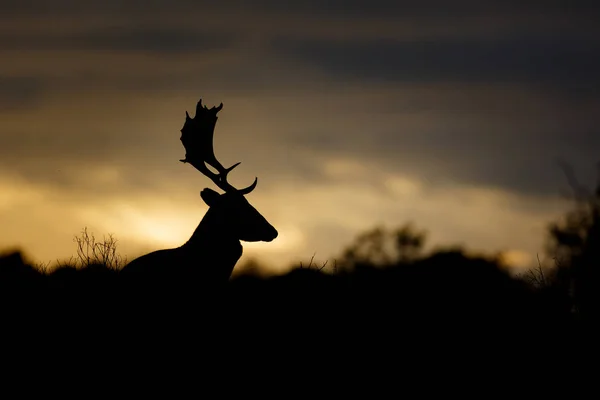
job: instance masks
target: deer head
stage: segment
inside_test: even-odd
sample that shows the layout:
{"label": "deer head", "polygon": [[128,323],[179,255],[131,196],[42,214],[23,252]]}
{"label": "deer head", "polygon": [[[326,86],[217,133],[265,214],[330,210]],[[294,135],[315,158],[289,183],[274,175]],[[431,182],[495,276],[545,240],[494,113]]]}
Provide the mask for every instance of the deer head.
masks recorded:
{"label": "deer head", "polygon": [[[228,173],[240,164],[240,161],[227,169],[215,158],[213,147],[214,129],[218,118],[217,114],[223,107],[222,103],[217,107],[208,108],[202,105],[202,99],[197,104],[195,117],[191,118],[186,110],[186,120],[181,132],[181,140],[186,152],[185,159],[179,161],[191,165],[214,182],[225,193],[221,194],[207,187],[201,191],[200,195],[209,208],[206,217],[218,234],[245,241],[264,241],[269,242],[275,239],[278,234],[277,230],[251,205],[244,196],[250,193],[257,187],[257,177],[249,187],[238,189],[231,185],[227,180]],[[208,168],[206,163],[218,171],[215,173]]]}

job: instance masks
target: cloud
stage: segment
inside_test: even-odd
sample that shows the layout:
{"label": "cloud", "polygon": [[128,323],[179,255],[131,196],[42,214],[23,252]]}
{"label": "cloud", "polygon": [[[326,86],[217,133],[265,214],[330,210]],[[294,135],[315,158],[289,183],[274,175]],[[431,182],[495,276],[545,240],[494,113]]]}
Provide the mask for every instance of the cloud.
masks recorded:
{"label": "cloud", "polygon": [[[600,145],[600,135],[594,135],[596,118],[589,105],[570,106],[541,94],[516,88],[498,87],[467,88],[455,85],[447,87],[345,85],[317,81],[318,89],[306,74],[307,83],[290,98],[287,90],[276,87],[258,92],[215,92],[203,97],[208,104],[224,102],[215,137],[215,148],[219,158],[228,164],[243,161],[231,179],[240,186],[258,176],[261,188],[291,179],[300,186],[309,182],[337,183],[340,178],[329,175],[325,167],[328,159],[346,160],[375,166],[442,186],[460,183],[493,185],[517,192],[555,196],[566,182],[556,163],[557,157],[572,162],[585,181],[592,182],[597,154],[594,149]],[[118,169],[124,187],[141,190],[159,186],[162,181],[178,182],[182,185],[206,185],[198,172],[178,162],[184,153],[179,138],[185,110],[193,110],[198,99],[196,94],[183,97],[162,93],[121,96],[110,92],[94,97],[66,96],[28,116],[14,115],[5,117],[0,142],[0,163],[34,181],[53,182],[60,186],[102,193],[120,188],[95,184],[87,175],[89,167]]]}
{"label": "cloud", "polygon": [[257,101],[270,111],[270,115],[261,116],[260,125],[269,144],[278,144],[277,151],[296,156],[288,161],[295,167],[301,158],[306,160],[307,172],[313,171],[312,179],[334,183],[338,179],[327,176],[316,164],[331,158],[351,159],[358,163],[373,165],[421,179],[440,186],[462,183],[494,185],[523,193],[556,195],[564,182],[562,172],[557,168],[556,159],[561,158],[573,163],[589,182],[597,156],[594,150],[600,143],[595,131],[595,118],[589,104],[585,107],[572,109],[561,102],[530,91],[500,87],[467,88],[456,85],[448,87],[390,86],[384,88],[357,85],[344,86],[329,85],[325,95],[296,94],[294,99],[276,104],[266,99]]}
{"label": "cloud", "polygon": [[[379,16],[392,14],[396,15],[407,14],[412,16],[433,15],[452,15],[511,12],[531,13],[538,11],[542,5],[548,11],[564,11],[564,3],[559,0],[549,0],[541,2],[502,1],[496,0],[481,2],[470,0],[458,0],[450,4],[442,0],[427,0],[409,3],[390,0],[371,0],[366,7],[362,0],[330,0],[326,2],[315,0],[296,0],[283,3],[276,0],[257,0],[250,5],[242,0],[223,0],[219,2],[200,2],[188,0],[180,0],[176,2],[165,0],[139,1],[129,1],[125,3],[114,0],[98,2],[71,0],[56,0],[50,4],[42,0],[33,0],[25,2],[18,0],[4,0],[0,5],[0,11],[13,13],[26,11],[44,13],[55,11],[63,13],[100,12],[163,12],[171,10],[192,12],[209,11],[222,9],[236,11],[258,10],[262,11],[298,13],[324,14],[373,15]],[[572,12],[593,12],[598,10],[597,2],[591,0],[579,0],[568,9]]]}
{"label": "cloud", "polygon": [[191,28],[172,26],[164,27],[142,26],[128,26],[108,24],[107,26],[72,32],[60,32],[48,35],[42,35],[34,33],[15,35],[10,32],[0,36],[0,43],[4,51],[13,50],[48,50],[59,51],[63,50],[126,52],[145,52],[166,55],[174,55],[182,53],[192,53],[205,52],[227,48],[235,43],[236,35],[225,31],[213,32],[197,27]]}
{"label": "cloud", "polygon": [[0,75],[0,113],[12,112],[30,108],[35,105],[38,104],[45,91],[43,80],[33,76],[4,76]]}
{"label": "cloud", "polygon": [[[543,11],[530,2],[455,2],[427,1],[410,4],[374,0],[367,9],[361,1],[239,2],[115,2],[58,1],[51,3],[34,0],[29,2],[0,1],[0,65],[0,168],[23,193],[43,193],[44,198],[29,215],[12,194],[11,209],[2,215],[5,227],[21,223],[39,230],[67,242],[88,217],[107,229],[106,221],[136,232],[171,221],[182,232],[193,228],[201,208],[198,191],[210,183],[190,166],[177,162],[184,154],[179,138],[185,110],[193,110],[200,95],[207,104],[224,103],[215,138],[216,155],[226,164],[242,163],[230,177],[235,185],[245,185],[258,175],[260,188],[251,200],[274,217],[285,239],[272,255],[308,258],[315,252],[327,254],[318,243],[344,244],[375,219],[401,222],[410,217],[439,231],[439,238],[474,238],[476,246],[497,240],[519,255],[519,245],[485,231],[489,225],[509,236],[503,225],[517,214],[524,217],[524,227],[552,214],[545,207],[566,184],[554,162],[558,156],[574,163],[578,173],[591,182],[600,139],[597,111],[600,63],[596,3],[580,1],[566,12],[556,0],[544,3]],[[469,211],[464,204],[475,204],[479,214],[460,228]],[[513,217],[500,210],[501,219],[486,214],[509,204]],[[14,238],[27,238],[27,229],[14,227]],[[145,236],[146,246],[167,240]],[[85,204],[88,214],[76,214],[77,205]],[[141,199],[156,199],[155,205],[140,204]],[[474,195],[475,188],[495,192]],[[521,196],[506,203],[505,196]],[[540,216],[538,206],[549,212]],[[143,242],[131,246],[141,250]]]}
{"label": "cloud", "polygon": [[588,40],[584,38],[546,37],[520,37],[500,38],[439,39],[426,41],[378,40],[352,41],[285,38],[273,38],[273,48],[276,53],[324,70],[334,79],[370,81],[424,83],[514,83],[562,85],[600,85],[597,72],[600,67],[600,40]]}

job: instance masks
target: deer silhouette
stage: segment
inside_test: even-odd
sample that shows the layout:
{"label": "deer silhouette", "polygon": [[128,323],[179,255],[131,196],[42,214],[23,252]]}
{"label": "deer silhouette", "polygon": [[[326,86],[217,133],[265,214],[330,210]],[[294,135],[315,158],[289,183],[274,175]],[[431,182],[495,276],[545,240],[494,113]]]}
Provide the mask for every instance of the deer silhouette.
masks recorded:
{"label": "deer silhouette", "polygon": [[[188,241],[179,247],[154,251],[133,260],[120,271],[122,275],[138,283],[151,281],[162,285],[172,276],[178,281],[185,280],[188,284],[191,276],[198,279],[201,285],[217,286],[228,281],[236,264],[242,255],[244,249],[239,241],[255,242],[260,241],[271,242],[278,236],[278,232],[244,197],[257,187],[258,178],[249,186],[238,190],[227,181],[227,176],[240,162],[226,169],[216,158],[213,149],[214,129],[218,118],[217,114],[223,107],[222,102],[218,107],[206,108],[201,99],[197,104],[195,117],[191,118],[186,110],[186,120],[181,132],[181,140],[186,152],[185,159],[179,161],[191,165],[214,182],[225,193],[221,194],[209,188],[203,189],[200,193],[201,198],[210,207]],[[218,173],[212,172],[205,164],[212,166]]]}

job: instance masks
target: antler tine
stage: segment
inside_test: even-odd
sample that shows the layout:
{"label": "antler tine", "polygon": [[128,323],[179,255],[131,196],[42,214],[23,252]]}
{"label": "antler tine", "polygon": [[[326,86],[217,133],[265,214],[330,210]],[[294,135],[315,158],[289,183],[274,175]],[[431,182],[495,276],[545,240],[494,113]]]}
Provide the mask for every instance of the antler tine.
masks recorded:
{"label": "antler tine", "polygon": [[238,162],[228,168],[221,167],[219,171],[219,175],[217,175],[220,179],[220,183],[215,182],[220,188],[226,191],[235,191],[243,195],[247,194],[253,191],[257,184],[257,176],[253,183],[247,187],[242,189],[238,189],[232,186],[227,180],[228,173],[240,164],[242,162]]}
{"label": "antler tine", "polygon": [[208,169],[204,161],[199,161],[186,159],[182,159],[181,162],[190,164],[204,175],[211,179],[217,186],[226,192],[237,192],[243,195],[247,194],[253,191],[257,184],[257,176],[253,183],[247,187],[242,189],[238,189],[231,185],[227,180],[227,176],[229,172],[240,164],[242,162],[239,162],[228,168],[224,168],[217,174]]}
{"label": "antler tine", "polygon": [[[180,161],[191,165],[214,182],[220,188],[226,192],[237,192],[241,194],[246,194],[251,192],[257,186],[257,179],[256,177],[254,183],[247,187],[242,189],[238,189],[231,185],[227,180],[227,174],[241,163],[239,162],[228,168],[226,168],[215,158],[213,146],[214,129],[218,118],[216,114],[222,109],[223,105],[222,103],[217,107],[208,108],[202,105],[201,98],[196,107],[196,114],[194,118],[190,118],[186,110],[186,121],[184,126],[181,131],[182,133],[181,140],[186,150],[186,158]],[[210,165],[218,171],[217,175],[209,169],[206,164]]]}

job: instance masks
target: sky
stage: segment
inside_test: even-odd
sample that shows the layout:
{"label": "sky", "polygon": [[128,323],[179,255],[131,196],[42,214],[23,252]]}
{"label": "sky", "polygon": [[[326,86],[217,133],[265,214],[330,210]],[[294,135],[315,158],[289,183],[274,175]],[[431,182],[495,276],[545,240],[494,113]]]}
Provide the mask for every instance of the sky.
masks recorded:
{"label": "sky", "polygon": [[292,262],[333,259],[360,233],[379,225],[394,229],[410,221],[427,232],[430,245],[462,245],[479,251],[508,251],[516,264],[527,265],[543,252],[545,226],[569,208],[567,182],[556,160],[569,161],[582,181],[593,185],[600,147],[600,7],[593,1],[382,1],[281,1],[269,0],[173,1],[0,0],[0,248],[22,248],[29,257],[42,263],[75,255],[74,237],[86,227],[98,237],[111,233],[118,239],[119,252],[130,259],[149,250],[178,246],[187,240],[208,208],[198,195],[204,187],[217,188],[192,167],[178,162],[186,154],[179,138],[187,110],[192,114],[200,97],[209,106],[224,103],[215,131],[215,154],[223,164],[241,163],[229,177],[234,186],[247,186],[258,176],[258,187],[246,198],[279,230],[280,236],[271,243],[246,243],[242,261],[257,257],[274,270],[283,270]]}

